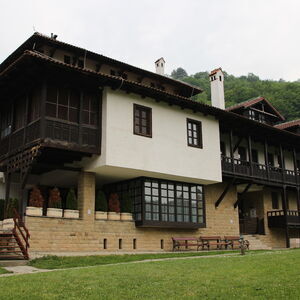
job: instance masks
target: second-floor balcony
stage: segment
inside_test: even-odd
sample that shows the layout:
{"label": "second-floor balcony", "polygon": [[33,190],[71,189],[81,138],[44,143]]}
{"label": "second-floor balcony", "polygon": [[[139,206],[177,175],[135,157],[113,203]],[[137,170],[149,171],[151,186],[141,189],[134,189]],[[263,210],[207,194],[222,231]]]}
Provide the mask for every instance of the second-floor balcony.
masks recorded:
{"label": "second-floor balcony", "polygon": [[239,159],[223,156],[222,157],[222,172],[229,175],[236,175],[244,177],[256,179],[266,181],[270,181],[278,183],[283,183],[295,185],[300,183],[300,172],[298,171],[296,172],[294,171],[268,165],[246,161]]}

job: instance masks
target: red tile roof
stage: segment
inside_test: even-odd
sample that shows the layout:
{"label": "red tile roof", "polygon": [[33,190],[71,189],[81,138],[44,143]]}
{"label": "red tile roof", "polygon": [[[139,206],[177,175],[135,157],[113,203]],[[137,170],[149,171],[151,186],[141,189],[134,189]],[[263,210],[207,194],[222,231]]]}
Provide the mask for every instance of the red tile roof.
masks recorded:
{"label": "red tile roof", "polygon": [[215,74],[219,71],[223,72],[221,67],[218,68],[211,71],[209,76],[215,75]]}
{"label": "red tile roof", "polygon": [[250,99],[232,106],[226,108],[227,111],[234,111],[240,108],[246,108],[250,107],[255,104],[262,101],[266,102],[276,114],[280,119],[285,120],[285,119],[282,115],[268,100],[261,96],[258,96],[260,97]]}

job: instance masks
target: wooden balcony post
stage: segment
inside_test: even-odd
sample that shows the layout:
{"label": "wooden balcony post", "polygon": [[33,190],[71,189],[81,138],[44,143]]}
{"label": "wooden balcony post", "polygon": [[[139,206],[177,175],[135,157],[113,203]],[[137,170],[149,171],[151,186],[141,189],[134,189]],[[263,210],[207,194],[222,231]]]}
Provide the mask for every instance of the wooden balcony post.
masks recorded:
{"label": "wooden balcony post", "polygon": [[286,247],[289,248],[290,248],[290,243],[289,232],[287,218],[287,190],[286,185],[283,185],[282,196],[282,205],[284,213],[285,224],[286,242]]}
{"label": "wooden balcony post", "polygon": [[297,185],[300,183],[299,181],[297,161],[297,155],[296,150],[297,149],[293,148],[293,159],[294,169],[295,177],[295,181]]}
{"label": "wooden balcony post", "polygon": [[229,134],[230,148],[230,155],[231,159],[232,171],[234,174],[234,159],[233,144],[233,132],[231,129]]}
{"label": "wooden balcony post", "polygon": [[266,139],[264,142],[264,152],[265,162],[267,175],[268,181],[270,178],[269,172],[269,168],[268,153],[268,145]]}
{"label": "wooden balcony post", "polygon": [[11,177],[11,173],[6,172],[4,175],[5,175],[5,197],[4,214],[4,219],[7,218],[7,208],[10,196]]}
{"label": "wooden balcony post", "polygon": [[248,135],[248,155],[250,166],[250,175],[253,176],[253,164],[252,149],[252,140],[250,135]]}
{"label": "wooden balcony post", "polygon": [[297,207],[299,214],[300,212],[300,189],[298,186],[296,190],[297,196],[296,194],[297,198]]}
{"label": "wooden balcony post", "polygon": [[281,143],[279,147],[280,155],[280,161],[281,165],[282,177],[283,182],[285,182],[285,164],[282,145]]}
{"label": "wooden balcony post", "polygon": [[46,136],[46,109],[47,91],[47,84],[45,80],[42,85],[41,97],[40,108],[40,127],[41,139],[44,139]]}

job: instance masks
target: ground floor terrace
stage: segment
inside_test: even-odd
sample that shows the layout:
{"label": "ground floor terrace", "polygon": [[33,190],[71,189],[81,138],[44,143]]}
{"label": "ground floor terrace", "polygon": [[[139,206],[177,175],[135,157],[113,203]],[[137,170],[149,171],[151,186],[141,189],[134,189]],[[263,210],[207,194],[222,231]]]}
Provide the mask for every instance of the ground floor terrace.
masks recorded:
{"label": "ground floor terrace", "polygon": [[[206,185],[146,177],[141,177],[114,182],[100,178],[93,172],[71,172],[55,173],[29,178],[23,197],[23,207],[18,209],[23,212],[25,224],[30,233],[30,252],[41,252],[45,253],[58,252],[130,252],[169,251],[173,250],[172,237],[229,236],[237,236],[241,235],[250,240],[250,248],[272,248],[299,247],[300,229],[299,212],[296,190],[287,188],[283,197],[283,189],[260,185],[234,184],[228,182]],[[2,222],[2,230],[7,230],[12,224],[7,219]]]}

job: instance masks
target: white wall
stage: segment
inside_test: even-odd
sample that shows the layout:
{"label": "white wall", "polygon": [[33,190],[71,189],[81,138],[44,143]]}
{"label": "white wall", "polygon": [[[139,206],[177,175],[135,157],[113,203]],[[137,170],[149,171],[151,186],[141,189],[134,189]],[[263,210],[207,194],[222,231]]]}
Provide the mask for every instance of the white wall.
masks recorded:
{"label": "white wall", "polygon": [[[10,197],[13,198],[18,198],[19,196],[19,185],[16,183],[12,182],[11,184],[10,193]],[[4,175],[1,171],[0,173],[0,199],[5,199],[5,184]]]}
{"label": "white wall", "polygon": [[[171,106],[162,102],[157,103],[152,99],[147,98],[143,99],[139,96],[109,89],[105,89],[103,96],[102,142],[102,155],[85,161],[84,165],[87,170],[106,176],[105,174],[112,176],[114,172],[122,174],[122,178],[126,173],[128,178],[136,176],[150,176],[195,182],[206,184],[222,181],[221,170],[219,136],[219,124],[215,118],[187,110],[183,110],[176,106]],[[133,103],[144,105],[152,108],[152,138],[140,136],[133,134]],[[202,121],[203,149],[188,147],[187,142],[187,118]]]}

